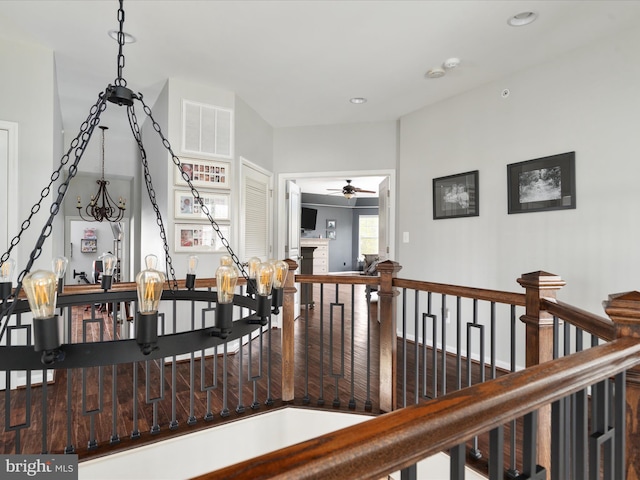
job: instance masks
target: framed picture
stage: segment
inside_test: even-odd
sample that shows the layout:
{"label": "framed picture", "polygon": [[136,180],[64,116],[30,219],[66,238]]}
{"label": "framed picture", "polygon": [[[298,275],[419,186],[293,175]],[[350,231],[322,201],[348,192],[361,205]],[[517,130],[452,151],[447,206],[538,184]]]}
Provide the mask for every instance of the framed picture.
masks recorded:
{"label": "framed picture", "polygon": [[[224,251],[225,249],[221,242],[220,238],[213,228],[211,224],[190,224],[175,224],[175,252],[211,252]],[[230,237],[230,225],[219,225],[221,232],[228,241]]]}
{"label": "framed picture", "polygon": [[[222,188],[226,189],[230,188],[230,163],[226,162],[189,158],[183,158],[181,161],[182,170],[187,177],[191,180],[194,186],[198,186],[210,188]],[[186,187],[187,184],[182,175],[181,171],[176,167],[174,170],[174,181],[175,185]]]}
{"label": "framed picture", "polygon": [[433,179],[433,219],[439,219],[479,216],[479,170],[453,175]]}
{"label": "framed picture", "polygon": [[575,158],[575,152],[570,152],[507,165],[508,183],[508,214],[564,209],[576,209]]}
{"label": "framed picture", "polygon": [[[206,215],[202,212],[202,208],[200,203],[196,201],[191,192],[187,190],[174,190],[174,217],[180,219],[206,220]],[[215,220],[230,220],[230,194],[226,193],[216,193],[199,191],[199,195],[204,205]]]}
{"label": "framed picture", "polygon": [[94,239],[88,239],[85,238],[81,239],[81,252],[84,253],[93,253],[97,252],[97,239],[93,238]]}
{"label": "framed picture", "polygon": [[326,232],[328,240],[329,239],[335,240],[336,238],[336,231],[334,230],[327,230]]}
{"label": "framed picture", "polygon": [[336,220],[326,220],[326,228],[329,229],[335,229],[336,227]]}

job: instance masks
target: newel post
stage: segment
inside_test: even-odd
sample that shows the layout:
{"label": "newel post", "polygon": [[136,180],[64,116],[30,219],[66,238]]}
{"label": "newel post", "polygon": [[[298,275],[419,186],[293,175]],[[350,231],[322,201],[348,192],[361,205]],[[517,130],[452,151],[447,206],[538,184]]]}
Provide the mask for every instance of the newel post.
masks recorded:
{"label": "newel post", "polygon": [[[637,367],[626,372],[626,480],[640,480],[640,368]],[[632,337],[640,341],[640,292],[634,291],[626,293],[610,295],[608,301],[604,302],[605,311],[614,323],[616,338],[625,337]]]}
{"label": "newel post", "polygon": [[282,349],[282,401],[290,401],[294,400],[294,376],[295,364],[294,360],[295,356],[294,350],[295,338],[295,294],[297,290],[295,287],[295,275],[298,265],[294,260],[286,259],[289,269],[285,282],[283,299],[282,314],[282,330],[281,335]]}
{"label": "newel post", "polygon": [[[566,283],[557,275],[541,271],[537,271],[522,275],[517,281],[525,290],[525,314],[519,318],[525,323],[526,333],[526,368],[530,367],[553,359],[553,316],[540,308],[540,299],[545,298],[556,298],[556,294]],[[551,464],[551,406],[541,408],[538,412],[537,451],[537,463],[547,469]]]}
{"label": "newel post", "polygon": [[379,350],[380,360],[380,387],[379,391],[380,411],[389,412],[396,409],[397,341],[396,297],[400,294],[398,290],[393,287],[393,280],[402,267],[398,263],[388,260],[377,264],[377,270],[380,274],[380,280],[378,292],[378,307],[380,311],[380,334],[379,338],[380,346]]}

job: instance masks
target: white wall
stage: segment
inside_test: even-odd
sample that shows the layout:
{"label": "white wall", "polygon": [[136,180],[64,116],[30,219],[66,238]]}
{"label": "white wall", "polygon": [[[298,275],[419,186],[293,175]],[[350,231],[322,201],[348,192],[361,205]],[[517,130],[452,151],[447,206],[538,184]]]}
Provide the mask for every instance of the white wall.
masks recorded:
{"label": "white wall", "polygon": [[[53,52],[39,46],[0,39],[0,62],[3,72],[11,72],[11,75],[3,75],[0,91],[0,118],[5,121],[17,122],[19,126],[18,157],[20,168],[18,175],[18,197],[10,207],[18,209],[18,225],[10,226],[8,234],[12,237],[18,233],[19,226],[28,216],[34,203],[39,200],[41,190],[49,183],[51,174],[58,161],[56,147],[60,142],[54,138],[54,122],[58,121],[60,111],[56,109],[54,93],[54,65]],[[18,250],[18,255],[11,255],[16,259],[19,272],[24,267],[46,220],[52,200],[50,195],[43,203],[39,213],[34,216],[31,228],[23,234]],[[34,268],[50,268],[53,248],[50,237],[43,247],[41,257],[34,263]]]}
{"label": "white wall", "polygon": [[353,171],[362,170],[394,169],[396,161],[396,121],[352,124],[283,128],[274,129],[274,155],[277,173],[295,172]]}
{"label": "white wall", "polygon": [[[640,227],[637,217],[640,201],[638,180],[640,176],[639,94],[640,68],[637,46],[640,42],[640,28],[585,48],[579,49],[552,62],[498,81],[403,117],[400,130],[399,197],[398,235],[409,231],[411,243],[398,243],[398,260],[403,266],[401,277],[522,292],[516,280],[522,273],[543,270],[560,275],[567,283],[558,298],[597,313],[603,313],[601,303],[611,293],[640,288],[638,239]],[[512,215],[507,215],[506,165],[566,151],[576,151],[577,209]],[[480,172],[480,217],[432,220],[432,178],[475,170]],[[506,100],[500,96],[503,88],[510,88],[511,94]]]}

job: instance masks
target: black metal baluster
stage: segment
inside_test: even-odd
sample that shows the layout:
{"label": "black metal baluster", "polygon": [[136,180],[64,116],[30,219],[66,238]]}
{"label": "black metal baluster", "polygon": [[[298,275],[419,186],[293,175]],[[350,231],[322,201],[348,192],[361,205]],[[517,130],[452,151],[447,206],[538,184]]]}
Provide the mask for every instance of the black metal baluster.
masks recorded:
{"label": "black metal baluster", "polygon": [[567,478],[565,466],[565,461],[568,457],[569,452],[567,448],[567,438],[565,424],[565,402],[571,397],[567,397],[552,403],[551,414],[551,478],[558,479],[563,478]]}
{"label": "black metal baluster", "polygon": [[[339,396],[339,379],[344,378],[345,362],[345,332],[344,309],[344,304],[339,302],[339,285],[335,284],[335,303],[330,303],[329,320],[329,374],[334,380],[334,392],[333,407],[339,407],[341,403]],[[338,372],[334,367],[334,311],[339,310],[340,334],[340,340],[339,349],[340,353],[339,368]]]}
{"label": "black metal baluster", "polygon": [[[517,478],[520,473],[517,468],[516,449],[516,435],[517,431],[516,426],[516,420],[510,421],[510,444],[509,467],[506,473],[508,478],[513,479]],[[510,327],[511,331],[510,346],[510,371],[515,372],[517,368],[516,361],[517,352],[516,351],[516,305],[510,305]]]}
{"label": "black metal baluster", "polygon": [[461,355],[462,333],[462,318],[461,297],[457,296],[456,299],[456,384],[457,382],[456,389],[459,390],[462,388],[462,359]]}
{"label": "black metal baluster", "polygon": [[465,453],[466,447],[464,443],[453,447],[449,450],[450,460],[450,480],[465,480],[465,460],[466,462]]}
{"label": "black metal baluster", "polygon": [[316,404],[319,406],[323,406],[325,402],[324,399],[324,284],[320,283],[320,332],[319,361],[319,388],[320,386],[319,397]]}
{"label": "black metal baluster", "polygon": [[420,381],[420,331],[419,321],[420,317],[419,294],[420,292],[416,290],[415,295],[414,325],[414,402],[415,404],[419,403]]}
{"label": "black metal baluster", "polygon": [[499,426],[489,432],[489,459],[488,463],[489,467],[489,480],[503,480],[504,475],[503,471],[504,459],[504,426]]}
{"label": "black metal baluster", "polygon": [[614,466],[614,479],[620,479],[624,478],[626,466],[625,464],[626,452],[626,372],[624,371],[615,377],[614,429],[615,433],[614,443],[615,447]]}
{"label": "black metal baluster", "polygon": [[534,411],[524,416],[523,429],[523,470],[522,474],[526,479],[533,480],[546,480],[547,473],[545,468],[537,464],[537,422],[538,412]]}
{"label": "black metal baluster", "polygon": [[[177,355],[172,355],[171,378],[171,383],[172,387],[171,396],[171,420],[169,424],[169,429],[172,430],[177,429],[179,424],[177,420],[177,363],[176,365]],[[177,334],[177,304],[176,300],[172,300],[172,332]],[[204,358],[203,360],[203,366],[204,364]]]}
{"label": "black metal baluster", "polygon": [[367,358],[366,381],[366,390],[365,411],[372,411],[371,386],[371,324],[372,320],[371,311],[371,294],[370,289],[366,289],[367,295],[366,301],[367,305],[367,315],[366,322],[367,338],[366,343]]}
{"label": "black metal baluster", "polygon": [[[305,341],[304,345],[305,359],[305,378],[304,391],[303,404],[310,404],[309,389],[309,349],[310,345],[309,340],[309,308],[308,303],[305,309],[305,320],[304,335]],[[304,286],[307,284],[303,284],[303,288]]]}
{"label": "black metal baluster", "polygon": [[407,366],[408,359],[407,348],[407,289],[403,287],[402,294],[402,319],[401,317],[402,325],[402,408],[407,407],[407,383],[408,379]]}
{"label": "black metal baluster", "polygon": [[355,358],[356,354],[355,349],[355,316],[354,312],[355,308],[355,285],[351,285],[351,317],[350,321],[351,337],[350,348],[351,352],[350,359],[351,357],[350,366],[351,373],[350,384],[350,394],[351,394],[348,405],[350,409],[356,409],[355,390]]}
{"label": "black metal baluster", "polygon": [[442,294],[441,299],[441,310],[442,332],[441,365],[441,369],[442,395],[447,395],[447,327],[446,327],[448,316],[448,311],[446,305],[446,301],[447,297],[446,294]]}
{"label": "black metal baluster", "polygon": [[[189,370],[190,374],[189,391],[189,416],[186,423],[189,425],[194,425],[197,423],[197,419],[195,415],[195,352],[190,352]],[[191,331],[195,330],[195,301],[191,300],[190,303],[191,310],[190,314],[191,324]]]}
{"label": "black metal baluster", "polygon": [[[480,350],[479,366],[480,370],[480,383],[485,382],[485,375],[484,326],[478,322],[478,310],[477,299],[473,299],[473,323],[467,323],[467,386],[472,386],[472,380],[471,374],[472,370],[472,344],[471,346],[472,338],[471,331],[476,328],[480,334],[479,344]],[[469,453],[473,458],[478,459],[482,458],[482,454],[478,447],[478,437],[474,435],[473,442],[473,446]]]}

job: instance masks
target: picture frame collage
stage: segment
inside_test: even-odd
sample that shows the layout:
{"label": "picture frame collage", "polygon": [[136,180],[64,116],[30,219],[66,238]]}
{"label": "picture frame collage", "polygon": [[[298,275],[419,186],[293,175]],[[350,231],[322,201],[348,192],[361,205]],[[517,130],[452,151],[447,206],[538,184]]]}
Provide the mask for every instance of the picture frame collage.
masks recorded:
{"label": "picture frame collage", "polygon": [[[566,152],[507,165],[507,214],[536,212],[576,208],[575,152]],[[467,172],[432,179],[433,209],[433,220],[479,216],[479,170]]]}
{"label": "picture frame collage", "polygon": [[[230,183],[231,163],[223,161],[192,158],[181,158],[181,169],[175,169],[174,180],[174,214],[175,224],[174,241],[175,251],[188,253],[225,251],[220,236],[209,221],[202,207],[205,207],[218,226],[221,233],[228,241],[230,237],[231,203]],[[185,178],[189,179],[198,192],[199,199],[195,198],[190,190]]]}

